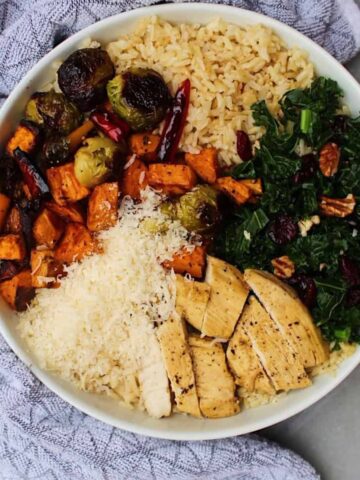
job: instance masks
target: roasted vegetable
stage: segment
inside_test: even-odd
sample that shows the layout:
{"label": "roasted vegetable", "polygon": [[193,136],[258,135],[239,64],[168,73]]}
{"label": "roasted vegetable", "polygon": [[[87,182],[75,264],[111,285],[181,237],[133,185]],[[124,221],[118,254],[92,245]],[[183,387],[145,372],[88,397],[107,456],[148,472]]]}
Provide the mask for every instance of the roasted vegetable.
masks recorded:
{"label": "roasted vegetable", "polygon": [[9,305],[12,308],[18,311],[24,311],[27,307],[35,295],[35,290],[32,286],[32,278],[30,270],[24,270],[16,275],[10,280],[5,281],[0,284],[0,294]]}
{"label": "roasted vegetable", "polygon": [[9,197],[1,193],[0,194],[0,231],[3,229],[9,209],[11,201]]}
{"label": "roasted vegetable", "polygon": [[195,246],[193,250],[189,252],[187,249],[183,249],[174,255],[172,259],[167,261],[163,262],[163,266],[168,269],[173,269],[176,273],[185,274],[189,274],[195,278],[199,278],[203,277],[206,261],[206,252],[204,246]]}
{"label": "roasted vegetable", "polygon": [[55,288],[59,286],[58,278],[63,272],[63,265],[54,259],[54,252],[51,250],[31,250],[31,260],[32,286],[36,288]]}
{"label": "roasted vegetable", "polygon": [[85,223],[84,214],[80,206],[76,204],[68,205],[61,206],[54,202],[46,202],[44,206],[49,210],[53,212],[65,221],[67,222],[80,223]]}
{"label": "roasted vegetable", "polygon": [[60,242],[55,251],[54,256],[55,260],[65,263],[70,263],[74,261],[79,261],[87,255],[89,255],[97,251],[96,243],[88,229],[85,226],[78,223],[69,223],[66,227],[65,232]]}
{"label": "roasted vegetable", "polygon": [[219,178],[216,182],[216,187],[230,198],[235,201],[236,205],[242,205],[248,201],[252,196],[252,191],[245,185],[240,181],[235,181],[232,177],[228,176]]}
{"label": "roasted vegetable", "polygon": [[0,282],[11,279],[13,277],[19,272],[22,268],[21,262],[12,261],[8,260],[1,260],[0,263]]}
{"label": "roasted vegetable", "polygon": [[108,82],[107,91],[108,97],[111,103],[113,110],[131,126],[133,130],[138,131],[152,129],[162,121],[171,102],[171,95],[161,75],[154,70],[143,68],[133,68],[120,75],[118,75]]}
{"label": "roasted vegetable", "polygon": [[197,174],[201,179],[210,184],[214,184],[218,176],[219,166],[217,156],[217,150],[214,148],[206,148],[197,154],[185,153],[185,161]]}
{"label": "roasted vegetable", "polygon": [[123,172],[122,185],[122,191],[123,195],[128,195],[134,199],[140,199],[141,195],[141,190],[145,189],[148,184],[148,167],[142,161],[137,158],[130,157],[128,160],[128,167],[126,164]]}
{"label": "roasted vegetable", "polygon": [[88,134],[93,130],[95,126],[91,120],[86,120],[85,122],[67,136],[67,140],[69,143],[69,148],[70,152],[74,152],[81,144]]}
{"label": "roasted vegetable", "polygon": [[51,211],[45,208],[36,219],[33,225],[33,234],[34,238],[38,245],[44,245],[49,248],[53,248],[63,233],[65,227],[64,223],[61,218]]}
{"label": "roasted vegetable", "polygon": [[68,203],[74,203],[88,196],[90,192],[86,187],[80,184],[75,175],[74,170],[74,163],[68,163],[57,167],[53,167],[47,170],[47,177],[50,187],[52,195],[56,203],[61,206],[64,206]]}
{"label": "roasted vegetable", "polygon": [[129,143],[131,152],[135,154],[145,161],[150,162],[155,160],[156,156],[155,154],[159,144],[160,140],[160,136],[148,132],[144,133],[138,133],[131,135]]}
{"label": "roasted vegetable", "polygon": [[49,131],[53,131],[60,135],[66,135],[78,127],[82,120],[82,116],[76,106],[68,100],[66,98],[62,93],[57,93],[53,89],[47,92],[38,92],[33,95],[27,104],[25,113],[27,119],[44,126],[45,132]]}
{"label": "roasted vegetable", "polygon": [[63,62],[58,71],[58,83],[64,95],[82,111],[88,111],[95,107],[105,99],[106,91],[106,83],[114,76],[114,67],[107,52],[100,48],[84,48],[74,52]]}
{"label": "roasted vegetable", "polygon": [[148,181],[150,186],[160,190],[167,195],[180,195],[185,193],[195,187],[197,180],[196,174],[194,172],[189,166],[178,164],[167,164],[158,163],[154,164],[150,164],[149,167]]}
{"label": "roasted vegetable", "polygon": [[20,261],[24,259],[26,254],[25,244],[21,235],[13,234],[9,234],[0,236],[0,260],[16,260]]}
{"label": "roasted vegetable", "polygon": [[110,183],[104,183],[95,187],[89,199],[87,221],[87,226],[90,231],[101,231],[115,225],[117,218],[119,195],[119,189],[117,181]]}
{"label": "roasted vegetable", "polygon": [[193,190],[179,197],[176,202],[165,202],[162,206],[162,211],[169,214],[174,219],[178,219],[185,228],[190,231],[200,233],[204,233],[209,231],[214,228],[220,218],[217,201],[218,196],[217,191],[208,185],[200,185]]}
{"label": "roasted vegetable", "polygon": [[91,113],[90,118],[97,127],[109,138],[116,143],[119,143],[125,140],[128,135],[130,131],[130,127],[125,121],[121,119],[116,115],[110,112],[98,110]]}
{"label": "roasted vegetable", "polygon": [[78,150],[75,155],[74,167],[75,175],[80,184],[85,186],[91,188],[105,181],[112,172],[118,149],[117,145],[112,141],[110,139],[98,136],[86,139],[84,143],[85,145]]}
{"label": "roasted vegetable", "polygon": [[157,157],[158,161],[171,163],[174,159],[177,151],[184,127],[189,107],[190,97],[190,89],[191,87],[190,80],[186,79],[180,86],[176,93],[170,109],[166,115],[164,127],[162,131],[161,137],[157,151]]}
{"label": "roasted vegetable", "polygon": [[54,136],[47,139],[44,143],[42,149],[40,160],[40,167],[43,171],[49,168],[61,165],[69,161],[70,155],[70,146],[67,137]]}
{"label": "roasted vegetable", "polygon": [[24,181],[28,187],[30,193],[33,198],[41,196],[49,193],[49,188],[47,184],[39,172],[36,166],[31,161],[27,155],[20,148],[16,148],[13,153],[14,155],[14,159],[20,170],[22,174]]}
{"label": "roasted vegetable", "polygon": [[13,156],[16,149],[20,149],[24,152],[28,154],[33,152],[37,146],[39,141],[40,133],[39,128],[35,124],[31,122],[26,120],[22,120],[11,137],[8,141],[5,148],[8,155]]}

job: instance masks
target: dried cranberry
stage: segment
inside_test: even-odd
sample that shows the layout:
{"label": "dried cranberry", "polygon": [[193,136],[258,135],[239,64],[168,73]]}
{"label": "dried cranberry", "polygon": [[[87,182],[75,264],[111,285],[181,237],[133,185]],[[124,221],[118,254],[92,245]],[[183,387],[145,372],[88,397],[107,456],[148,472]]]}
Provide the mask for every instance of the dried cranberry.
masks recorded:
{"label": "dried cranberry", "polygon": [[346,301],[346,306],[350,307],[360,305],[360,287],[353,287],[348,290],[345,301]]}
{"label": "dried cranberry", "polygon": [[360,285],[360,268],[352,259],[344,255],[340,257],[339,262],[340,271],[344,279],[348,284],[350,286],[356,286]]}
{"label": "dried cranberry", "polygon": [[316,158],[313,154],[309,154],[301,157],[302,164],[301,168],[297,171],[293,177],[293,181],[295,184],[299,184],[303,183],[312,178],[315,174],[319,167],[319,164]]}
{"label": "dried cranberry", "polygon": [[302,301],[306,306],[310,308],[314,306],[315,304],[317,292],[316,284],[312,278],[300,273],[293,275],[287,282],[294,287],[297,291]]}
{"label": "dried cranberry", "polygon": [[252,149],[250,140],[248,135],[245,131],[239,130],[236,132],[237,142],[237,152],[240,157],[243,161],[247,161],[251,159],[252,157]]}
{"label": "dried cranberry", "polygon": [[331,126],[332,130],[335,135],[341,135],[345,133],[347,126],[347,121],[349,117],[344,115],[338,115],[336,116],[335,116]]}
{"label": "dried cranberry", "polygon": [[298,233],[298,227],[294,220],[289,216],[285,214],[281,214],[271,223],[268,230],[268,234],[271,240],[275,243],[279,245],[283,245],[288,243],[292,241],[296,237]]}

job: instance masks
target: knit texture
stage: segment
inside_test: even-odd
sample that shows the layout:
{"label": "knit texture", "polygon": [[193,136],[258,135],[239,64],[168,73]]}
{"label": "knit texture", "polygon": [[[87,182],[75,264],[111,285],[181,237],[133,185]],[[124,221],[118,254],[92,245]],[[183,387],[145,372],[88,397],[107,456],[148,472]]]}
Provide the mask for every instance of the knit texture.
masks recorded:
{"label": "knit texture", "polygon": [[[175,442],[148,438],[110,427],[82,413],[65,402],[39,382],[0,337],[0,480],[34,479],[65,480],[140,480],[144,479],[199,480],[243,479],[248,480],[314,480],[320,478],[311,466],[294,453],[255,435],[250,435],[215,441],[193,442]],[[0,0],[0,101],[4,99],[23,76],[40,58],[66,37],[98,20],[123,11],[160,2],[145,0]],[[352,0],[232,0],[226,0],[221,3],[238,6],[266,14],[287,23],[316,41],[343,63],[358,53],[360,45],[360,14]]]}

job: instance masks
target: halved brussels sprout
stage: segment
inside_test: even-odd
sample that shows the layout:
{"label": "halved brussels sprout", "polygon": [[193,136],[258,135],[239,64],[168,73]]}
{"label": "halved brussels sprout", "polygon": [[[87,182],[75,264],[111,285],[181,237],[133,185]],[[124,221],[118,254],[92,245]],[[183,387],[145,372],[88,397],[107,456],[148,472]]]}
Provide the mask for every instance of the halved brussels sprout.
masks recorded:
{"label": "halved brussels sprout", "polygon": [[109,100],[115,112],[129,124],[134,131],[148,130],[153,128],[161,122],[164,118],[171,101],[171,96],[168,88],[160,74],[153,70],[144,68],[133,68],[120,75],[118,75],[108,82],[107,87],[107,92]]}
{"label": "halved brussels sprout", "polygon": [[161,211],[172,219],[176,219],[189,231],[197,233],[204,233],[208,232],[214,228],[218,222],[220,218],[217,199],[218,195],[215,189],[208,185],[199,185],[198,187],[180,197],[176,201],[170,202],[164,202],[161,207]]}
{"label": "halved brussels sprout", "polygon": [[62,91],[71,101],[75,103],[80,110],[85,111],[89,111],[105,100],[106,94],[106,82],[114,76],[114,66],[107,52],[99,48],[86,48],[77,50],[73,53],[63,62],[58,71],[58,79],[59,85]]}
{"label": "halved brussels sprout", "polygon": [[51,90],[47,92],[37,92],[33,94],[26,107],[25,114],[26,118],[38,124],[44,125],[44,130],[55,131],[60,135],[66,135],[79,126],[82,120],[82,115],[74,104],[67,100],[63,94]]}
{"label": "halved brussels sprout", "polygon": [[84,142],[84,146],[77,150],[74,160],[75,176],[82,185],[91,188],[105,181],[112,174],[116,154],[118,151],[118,146],[108,138],[98,136],[86,139]]}

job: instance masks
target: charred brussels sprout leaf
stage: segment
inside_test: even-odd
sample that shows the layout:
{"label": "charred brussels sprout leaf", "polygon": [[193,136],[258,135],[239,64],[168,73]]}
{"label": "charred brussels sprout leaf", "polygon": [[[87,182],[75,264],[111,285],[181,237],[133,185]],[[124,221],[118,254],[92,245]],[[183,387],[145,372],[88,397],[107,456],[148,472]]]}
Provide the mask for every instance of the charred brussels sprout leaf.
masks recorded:
{"label": "charred brussels sprout leaf", "polygon": [[138,68],[129,70],[109,81],[107,87],[107,91],[108,97],[115,112],[122,118],[128,122],[132,129],[137,131],[146,130],[153,128],[163,120],[171,101],[171,96],[167,86],[160,74],[150,69]]}
{"label": "charred brussels sprout leaf", "polygon": [[70,156],[70,149],[69,140],[65,137],[58,137],[54,136],[46,140],[43,145],[40,163],[42,170],[56,166],[62,165],[68,161]]}
{"label": "charred brussels sprout leaf", "polygon": [[76,51],[67,58],[60,67],[58,71],[58,80],[60,88],[67,98],[77,105],[78,108],[83,111],[89,111],[103,101],[106,95],[106,83],[114,76],[114,67],[107,52],[99,48],[84,48]]}
{"label": "charred brussels sprout leaf", "polygon": [[190,192],[183,195],[175,202],[165,202],[162,206],[162,212],[174,220],[177,219],[187,230],[198,233],[205,233],[213,229],[219,220],[219,215],[217,199],[217,192],[211,187],[207,185],[201,185]]}
{"label": "charred brussels sprout leaf", "polygon": [[91,188],[103,182],[111,175],[114,165],[116,154],[118,150],[118,146],[108,138],[100,137],[91,137],[84,141],[85,145],[78,150],[75,155],[75,176],[82,185]]}
{"label": "charred brussels sprout leaf", "polygon": [[66,135],[79,126],[82,120],[82,115],[74,104],[67,100],[63,94],[51,90],[47,92],[38,92],[33,95],[26,107],[26,118],[36,123],[44,126],[44,130],[56,131],[57,134]]}

